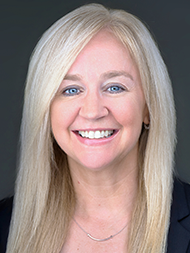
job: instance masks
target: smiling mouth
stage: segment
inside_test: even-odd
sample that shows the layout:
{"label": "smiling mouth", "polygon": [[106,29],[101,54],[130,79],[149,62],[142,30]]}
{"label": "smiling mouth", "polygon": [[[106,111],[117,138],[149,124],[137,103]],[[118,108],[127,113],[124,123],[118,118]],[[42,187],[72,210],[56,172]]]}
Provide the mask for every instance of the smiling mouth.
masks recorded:
{"label": "smiling mouth", "polygon": [[114,134],[115,130],[98,130],[94,131],[78,131],[78,133],[82,138],[97,139],[108,138]]}

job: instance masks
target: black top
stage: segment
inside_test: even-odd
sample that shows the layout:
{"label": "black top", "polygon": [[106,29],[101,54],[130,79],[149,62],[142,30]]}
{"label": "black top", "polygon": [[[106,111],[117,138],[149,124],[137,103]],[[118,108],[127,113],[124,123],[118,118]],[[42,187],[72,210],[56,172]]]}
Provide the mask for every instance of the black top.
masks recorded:
{"label": "black top", "polygon": [[[190,253],[190,185],[182,182],[176,179],[174,185],[173,197],[173,201],[171,211],[171,219],[169,231],[168,236],[168,248],[167,253]],[[0,201],[0,253],[5,253],[6,246],[8,234],[11,215],[12,211],[13,197]]]}
{"label": "black top", "polygon": [[9,230],[9,226],[12,212],[13,198],[14,197],[11,197],[0,201],[0,253],[4,253],[6,249],[7,238],[8,236]]}

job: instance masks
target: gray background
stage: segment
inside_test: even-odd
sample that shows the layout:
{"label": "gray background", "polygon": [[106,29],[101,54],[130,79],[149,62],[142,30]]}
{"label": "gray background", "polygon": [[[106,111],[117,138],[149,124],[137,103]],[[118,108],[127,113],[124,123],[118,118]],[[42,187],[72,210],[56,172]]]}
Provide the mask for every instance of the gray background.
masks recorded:
{"label": "gray background", "polygon": [[[83,4],[91,2],[75,0],[64,1],[54,0],[50,1],[46,0],[28,0],[22,1],[14,0],[10,1],[0,2],[0,86],[1,90],[0,95],[0,116],[1,118],[0,131],[0,199],[1,199],[13,193],[17,162],[17,157],[19,134],[19,130],[22,110],[24,86],[29,58],[34,47],[42,34],[49,26],[66,13]],[[122,8],[140,17],[148,26],[155,36],[163,57],[167,65],[172,80],[176,105],[178,121],[177,129],[178,135],[178,142],[176,154],[176,167],[180,177],[186,181],[190,182],[190,161],[189,157],[190,129],[190,101],[189,103],[190,90],[190,0],[119,0],[103,1],[92,1],[114,8]]]}

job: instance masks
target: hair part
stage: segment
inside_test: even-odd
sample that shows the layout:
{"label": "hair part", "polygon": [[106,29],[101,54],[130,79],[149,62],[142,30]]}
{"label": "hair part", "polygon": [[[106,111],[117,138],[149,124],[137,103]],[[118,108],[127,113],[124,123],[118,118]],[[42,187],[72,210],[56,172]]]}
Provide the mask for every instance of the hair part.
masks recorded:
{"label": "hair part", "polygon": [[38,43],[32,55],[27,78],[21,132],[21,150],[19,170],[16,185],[16,190],[13,215],[7,248],[7,252],[27,253],[46,252],[59,252],[67,235],[69,225],[75,206],[75,196],[66,155],[57,144],[51,134],[50,113],[51,103],[61,82],[75,60],[77,56],[94,35],[103,29],[109,29],[129,50],[138,68],[150,117],[150,130],[146,132],[143,128],[139,143],[139,194],[130,229],[129,244],[129,253],[163,253],[166,249],[166,240],[168,231],[172,193],[174,152],[176,139],[175,130],[175,112],[172,89],[167,70],[157,47],[148,30],[138,18],[122,10],[109,10],[99,4],[89,4],[76,9],[59,20],[46,31]]}

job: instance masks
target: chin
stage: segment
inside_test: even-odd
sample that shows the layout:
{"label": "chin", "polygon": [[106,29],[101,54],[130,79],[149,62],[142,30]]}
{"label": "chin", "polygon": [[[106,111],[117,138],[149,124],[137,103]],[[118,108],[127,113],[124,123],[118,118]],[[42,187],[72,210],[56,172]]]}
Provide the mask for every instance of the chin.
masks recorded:
{"label": "chin", "polygon": [[75,168],[78,167],[86,169],[90,171],[100,171],[105,169],[109,167],[110,165],[110,168],[112,163],[113,165],[113,161],[112,161],[108,159],[105,162],[105,157],[103,160],[96,156],[97,157],[90,157],[87,159],[86,159],[75,161],[69,159],[69,164],[70,162],[71,167]]}

